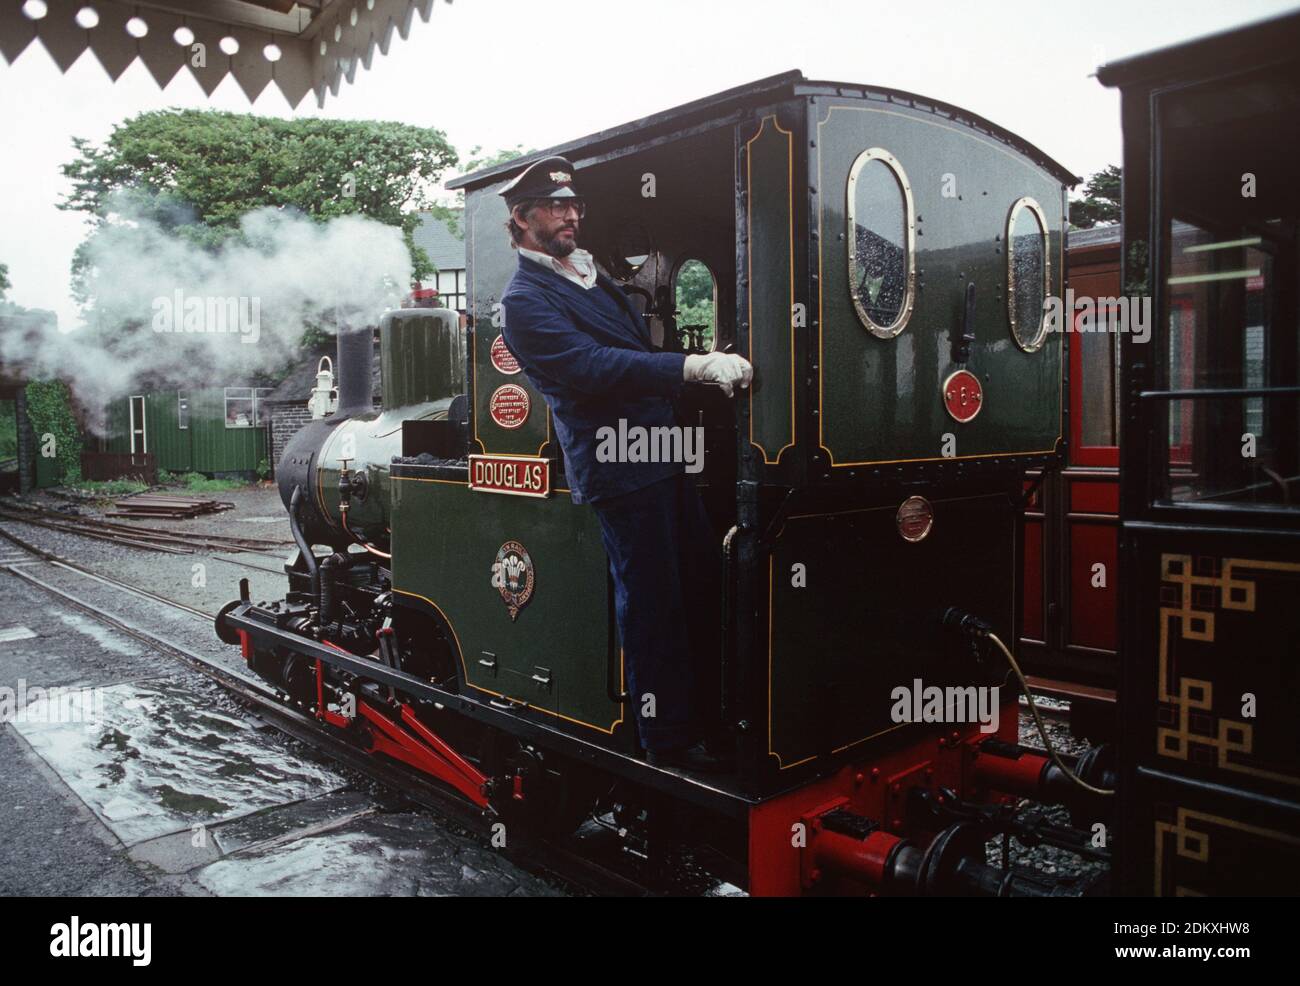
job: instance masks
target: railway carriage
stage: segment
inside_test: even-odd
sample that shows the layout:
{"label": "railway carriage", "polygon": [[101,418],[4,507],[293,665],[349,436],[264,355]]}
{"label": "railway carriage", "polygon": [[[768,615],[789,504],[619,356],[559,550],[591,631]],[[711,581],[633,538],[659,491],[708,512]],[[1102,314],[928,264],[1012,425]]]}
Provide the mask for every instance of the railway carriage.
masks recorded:
{"label": "railway carriage", "polygon": [[1118,347],[1121,333],[1110,330],[1121,323],[1117,302],[1124,297],[1120,274],[1120,229],[1119,224],[1067,232],[1065,300],[1071,322],[1065,337],[1067,446],[1059,468],[1033,469],[1026,476],[1025,559],[1020,658],[1035,693],[1069,701],[1071,730],[1094,741],[1113,741],[1116,731],[1115,691],[1119,670],[1117,650],[1117,602],[1120,590],[1118,555],[1119,429]]}
{"label": "railway carriage", "polygon": [[[695,599],[696,617],[716,627],[717,664],[701,670],[737,753],[735,774],[709,777],[647,765],[637,747],[604,550],[594,512],[571,501],[547,407],[504,344],[501,296],[515,266],[499,191],[533,156],[463,177],[471,318],[465,330],[450,311],[393,310],[380,323],[385,408],[369,410],[370,331],[340,334],[340,410],[302,430],[284,454],[279,479],[298,542],[283,601],[235,600],[218,617],[218,632],[289,697],[380,751],[431,772],[504,817],[561,830],[599,807],[710,842],[750,892],[1058,893],[1062,885],[985,866],[983,840],[1014,825],[998,807],[1008,794],[1061,791],[1061,767],[1016,745],[1017,703],[1006,663],[989,641],[1019,638],[1024,472],[1057,464],[1065,444],[1063,343],[1044,317],[1044,301],[1061,293],[1069,173],[1023,139],[956,107],[893,90],[809,80],[791,71],[543,151],[572,159],[591,207],[581,237],[665,350],[733,349],[755,364],[755,385],[729,400],[714,388],[687,386],[678,419],[706,436],[701,483],[725,576],[721,599]],[[679,324],[674,292],[684,267],[704,263],[714,280],[714,325]],[[897,697],[916,686],[954,697],[992,695],[994,716],[922,713]],[[1108,773],[1098,755],[1073,765],[1099,784]]]}
{"label": "railway carriage", "polygon": [[1300,14],[1293,15],[1102,67],[1100,80],[1120,89],[1124,139],[1123,254],[1126,291],[1152,298],[1155,329],[1149,342],[1121,339],[1121,565],[1120,786],[1117,872],[1127,893],[1147,895],[1292,894],[1300,874],[1300,604],[1300,253],[1300,149],[1293,138],[1300,91]]}

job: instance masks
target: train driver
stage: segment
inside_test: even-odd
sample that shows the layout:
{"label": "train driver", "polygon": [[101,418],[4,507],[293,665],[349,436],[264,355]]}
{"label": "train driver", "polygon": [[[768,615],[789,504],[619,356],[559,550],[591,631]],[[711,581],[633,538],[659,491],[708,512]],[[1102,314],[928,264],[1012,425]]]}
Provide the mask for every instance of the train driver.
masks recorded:
{"label": "train driver", "polygon": [[651,764],[703,771],[728,770],[727,758],[709,747],[717,707],[701,699],[715,688],[717,651],[709,649],[698,616],[703,607],[691,600],[717,600],[720,547],[695,486],[681,462],[619,461],[635,457],[598,452],[597,432],[606,427],[620,429],[676,427],[672,403],[686,381],[716,384],[728,395],[751,382],[752,366],[734,354],[687,355],[654,350],[648,326],[615,283],[597,269],[591,254],[576,245],[587,203],[575,187],[573,165],[561,156],[536,161],[501,191],[510,213],[507,226],[519,263],[503,297],[505,341],[551,410],[574,503],[589,503],[597,513],[615,590],[616,617],[623,647],[628,690],[642,745]]}

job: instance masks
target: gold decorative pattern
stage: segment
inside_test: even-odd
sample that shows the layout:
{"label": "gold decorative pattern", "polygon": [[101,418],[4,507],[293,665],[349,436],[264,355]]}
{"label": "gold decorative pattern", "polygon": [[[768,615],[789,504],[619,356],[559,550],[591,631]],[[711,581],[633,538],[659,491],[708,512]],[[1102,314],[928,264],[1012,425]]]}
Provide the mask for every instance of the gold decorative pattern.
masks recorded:
{"label": "gold decorative pattern", "polygon": [[[1186,761],[1192,744],[1215,748],[1218,768],[1291,784],[1300,784],[1300,777],[1250,766],[1230,755],[1253,753],[1253,726],[1249,723],[1218,716],[1213,733],[1191,732],[1193,712],[1201,712],[1213,718],[1213,681],[1179,675],[1171,651],[1171,626],[1176,625],[1179,639],[1213,644],[1216,639],[1216,607],[1226,611],[1254,612],[1256,608],[1256,582],[1239,574],[1241,570],[1300,572],[1300,563],[1291,563],[1232,558],[1224,559],[1217,574],[1196,574],[1192,555],[1162,554],[1160,582],[1177,587],[1177,606],[1161,606],[1159,613],[1158,676],[1157,701],[1175,706],[1177,713],[1177,726],[1157,728],[1156,743],[1158,755]],[[1200,609],[1193,597],[1196,587],[1210,588],[1213,602]]]}
{"label": "gold decorative pattern", "polygon": [[[1163,883],[1163,868],[1167,836],[1176,837],[1175,853],[1179,857],[1201,863],[1208,863],[1211,853],[1211,835],[1208,826],[1217,826],[1246,833],[1257,838],[1270,839],[1286,845],[1300,846],[1300,837],[1257,826],[1248,825],[1236,820],[1179,807],[1174,823],[1155,821],[1154,896],[1164,896]],[[1205,896],[1204,892],[1179,884],[1173,888],[1175,896]],[[1192,822],[1199,823],[1199,827],[1193,829]]]}

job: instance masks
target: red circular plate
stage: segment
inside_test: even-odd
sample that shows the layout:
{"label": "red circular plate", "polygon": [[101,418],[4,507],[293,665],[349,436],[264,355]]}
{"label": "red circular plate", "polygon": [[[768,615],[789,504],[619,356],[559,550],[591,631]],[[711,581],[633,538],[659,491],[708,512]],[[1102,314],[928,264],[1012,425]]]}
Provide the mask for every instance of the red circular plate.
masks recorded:
{"label": "red circular plate", "polygon": [[504,384],[495,390],[489,399],[489,410],[492,418],[501,428],[514,429],[521,427],[527,419],[530,409],[530,399],[526,390],[516,384]]}
{"label": "red circular plate", "polygon": [[512,375],[519,373],[521,368],[518,362],[505,343],[503,336],[499,334],[493,342],[490,348],[490,358],[493,366],[503,374]]}
{"label": "red circular plate", "polygon": [[919,542],[929,534],[933,524],[933,512],[931,504],[924,498],[919,496],[908,497],[901,505],[895,517],[900,535],[909,542]]}
{"label": "red circular plate", "polygon": [[982,386],[978,378],[972,373],[963,369],[953,373],[944,381],[942,392],[946,410],[954,420],[963,423],[973,420],[979,412],[983,404]]}

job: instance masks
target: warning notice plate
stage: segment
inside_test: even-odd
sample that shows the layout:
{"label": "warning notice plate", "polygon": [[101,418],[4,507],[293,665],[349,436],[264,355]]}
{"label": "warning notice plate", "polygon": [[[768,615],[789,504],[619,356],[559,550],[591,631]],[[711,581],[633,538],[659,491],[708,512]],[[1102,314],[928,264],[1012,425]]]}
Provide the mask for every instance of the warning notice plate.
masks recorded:
{"label": "warning notice plate", "polygon": [[489,400],[489,412],[494,422],[502,428],[513,429],[521,427],[527,420],[530,410],[530,399],[526,389],[514,384],[504,384],[494,391]]}
{"label": "warning notice plate", "polygon": [[518,362],[505,343],[503,336],[499,334],[493,342],[490,348],[490,358],[493,366],[500,372],[507,375],[513,375],[519,373],[521,368]]}
{"label": "warning notice plate", "polygon": [[543,498],[550,494],[549,460],[542,458],[497,456],[489,455],[469,455],[469,485],[471,490]]}

